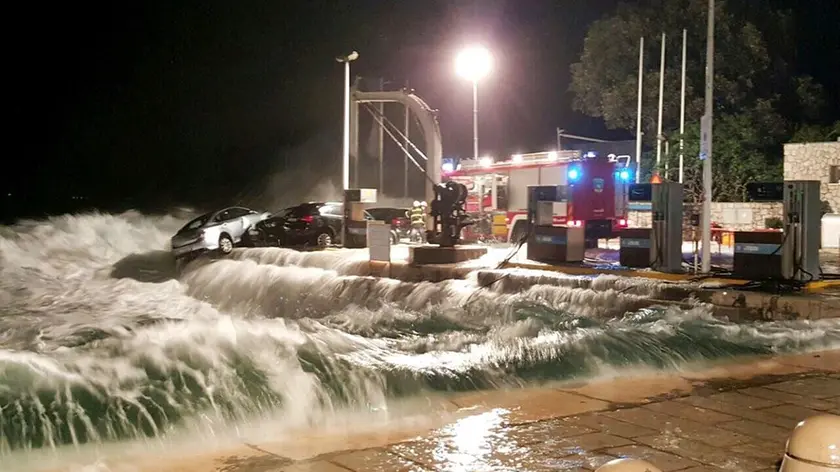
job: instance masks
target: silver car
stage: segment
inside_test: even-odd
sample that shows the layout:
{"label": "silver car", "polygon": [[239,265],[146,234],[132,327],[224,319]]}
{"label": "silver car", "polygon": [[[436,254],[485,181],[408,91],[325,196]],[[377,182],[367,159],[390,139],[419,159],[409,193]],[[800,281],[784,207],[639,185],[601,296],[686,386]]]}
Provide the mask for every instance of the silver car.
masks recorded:
{"label": "silver car", "polygon": [[218,250],[224,254],[230,253],[236,245],[242,241],[242,237],[251,226],[269,217],[270,213],[262,213],[242,207],[230,207],[224,209],[199,216],[188,223],[175,234],[171,240],[172,252],[176,259],[198,252]]}

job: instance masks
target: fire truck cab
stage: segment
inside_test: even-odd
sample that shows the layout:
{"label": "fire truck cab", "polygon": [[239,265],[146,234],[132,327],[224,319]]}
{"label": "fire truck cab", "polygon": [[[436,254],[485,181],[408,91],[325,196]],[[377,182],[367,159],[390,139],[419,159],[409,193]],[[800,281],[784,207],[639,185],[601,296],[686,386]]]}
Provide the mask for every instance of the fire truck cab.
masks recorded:
{"label": "fire truck cab", "polygon": [[490,158],[463,160],[456,169],[450,165],[443,169],[443,179],[456,181],[465,185],[469,192],[466,204],[467,213],[478,222],[465,230],[464,239],[469,240],[488,238],[517,242],[527,233],[528,185],[559,185],[567,187],[568,201],[555,206],[554,225],[584,226],[587,241],[615,237],[617,230],[627,227],[627,196],[633,173],[629,167],[630,157],[612,155],[599,157],[591,153],[584,154],[579,151],[553,151],[514,155],[508,160],[496,162]]}

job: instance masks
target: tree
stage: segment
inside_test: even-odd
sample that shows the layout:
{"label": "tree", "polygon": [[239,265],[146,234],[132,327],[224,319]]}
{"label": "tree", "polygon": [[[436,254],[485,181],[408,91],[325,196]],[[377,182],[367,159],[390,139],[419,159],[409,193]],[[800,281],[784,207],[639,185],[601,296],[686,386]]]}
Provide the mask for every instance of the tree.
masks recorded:
{"label": "tree", "polygon": [[[762,150],[766,144],[766,137],[761,127],[757,126],[753,117],[746,113],[737,115],[725,115],[716,121],[715,128],[716,136],[714,146],[712,200],[723,202],[743,201],[747,198],[746,183],[760,181],[779,181],[782,177],[782,163],[777,159],[769,158]],[[703,162],[695,157],[699,155],[700,128],[698,123],[693,123],[686,131],[685,140],[684,191],[688,200],[694,203],[701,203],[703,195],[702,167]],[[672,151],[669,162],[670,166],[669,177],[674,181],[677,177],[677,168],[675,155]]]}
{"label": "tree", "polygon": [[807,124],[798,126],[790,141],[795,143],[818,142],[829,141],[840,137],[840,120],[831,125]]}
{"label": "tree", "polygon": [[[761,178],[780,179],[781,144],[794,132],[791,122],[814,119],[822,112],[825,101],[822,87],[807,76],[792,76],[790,65],[794,59],[789,12],[771,9],[769,3],[750,0],[718,0],[716,7],[715,99],[714,199],[741,200],[746,183]],[[690,186],[701,181],[699,170],[697,135],[704,102],[707,0],[645,0],[632,5],[622,4],[614,14],[594,23],[588,31],[580,61],[571,66],[574,108],[590,116],[602,118],[610,128],[634,130],[636,126],[637,76],[639,38],[645,36],[643,119],[644,144],[651,147],[656,143],[661,33],[666,32],[666,58],[663,132],[670,145],[674,168],[679,132],[680,83],[683,27],[687,30],[686,119],[687,123],[686,146],[686,183]],[[687,189],[691,194],[702,190],[699,186]]]}

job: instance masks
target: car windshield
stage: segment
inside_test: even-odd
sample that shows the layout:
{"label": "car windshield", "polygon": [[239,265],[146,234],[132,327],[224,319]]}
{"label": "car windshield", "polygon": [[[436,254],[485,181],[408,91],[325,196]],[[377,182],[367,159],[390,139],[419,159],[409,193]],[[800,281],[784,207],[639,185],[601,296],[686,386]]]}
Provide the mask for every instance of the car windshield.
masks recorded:
{"label": "car windshield", "polygon": [[301,205],[284,209],[272,215],[273,217],[286,218],[299,218],[305,216],[312,215],[313,211],[314,213],[320,205],[307,204],[309,205]]}
{"label": "car windshield", "polygon": [[185,225],[178,233],[188,231],[195,230],[204,226],[213,214],[214,213],[207,213],[196,218]]}

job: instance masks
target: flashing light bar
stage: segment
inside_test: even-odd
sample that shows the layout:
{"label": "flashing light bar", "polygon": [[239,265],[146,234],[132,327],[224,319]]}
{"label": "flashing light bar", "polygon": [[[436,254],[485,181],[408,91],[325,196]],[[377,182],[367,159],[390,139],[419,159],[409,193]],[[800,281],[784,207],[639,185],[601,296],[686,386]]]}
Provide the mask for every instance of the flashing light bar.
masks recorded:
{"label": "flashing light bar", "polygon": [[626,169],[623,169],[617,173],[620,180],[624,182],[629,182],[632,176],[630,171]]}
{"label": "flashing light bar", "polygon": [[567,177],[570,184],[577,181],[581,178],[582,174],[582,170],[577,166],[570,166],[567,172]]}
{"label": "flashing light bar", "polygon": [[[480,159],[468,159],[462,160],[457,170],[463,169],[486,168],[491,168],[495,166],[509,166],[512,164],[537,164],[579,160],[581,157],[581,151],[551,151],[513,155],[510,160],[496,162],[490,157],[484,157]],[[449,167],[444,167],[444,172],[453,172],[445,170]]]}

